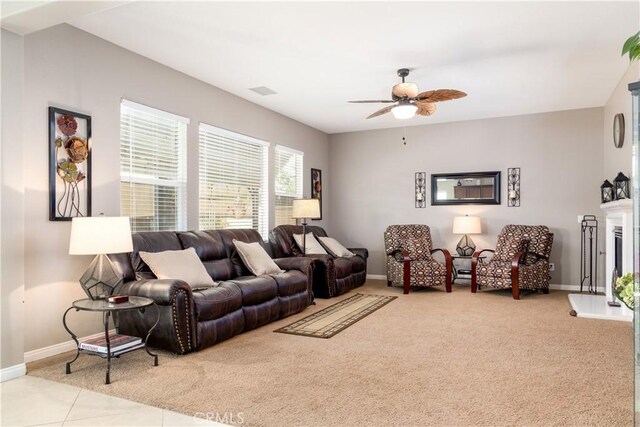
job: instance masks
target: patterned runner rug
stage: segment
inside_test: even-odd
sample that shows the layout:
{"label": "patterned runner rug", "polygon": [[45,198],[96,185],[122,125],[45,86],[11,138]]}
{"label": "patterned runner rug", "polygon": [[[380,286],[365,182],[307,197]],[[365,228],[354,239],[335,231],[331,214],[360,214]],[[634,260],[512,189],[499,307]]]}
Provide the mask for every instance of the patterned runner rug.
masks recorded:
{"label": "patterned runner rug", "polygon": [[273,332],[275,332],[306,336],[320,338],[330,338],[398,297],[392,296],[384,296],[374,295],[356,294],[348,298],[330,306],[318,312],[303,318],[287,326],[278,329]]}

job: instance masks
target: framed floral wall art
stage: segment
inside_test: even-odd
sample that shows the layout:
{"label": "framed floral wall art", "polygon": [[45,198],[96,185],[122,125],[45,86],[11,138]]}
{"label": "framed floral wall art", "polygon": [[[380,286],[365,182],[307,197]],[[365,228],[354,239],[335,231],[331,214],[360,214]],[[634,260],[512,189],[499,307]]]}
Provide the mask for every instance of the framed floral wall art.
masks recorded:
{"label": "framed floral wall art", "polygon": [[311,198],[319,199],[320,209],[320,221],[322,218],[322,172],[320,169],[316,169],[312,168],[311,171]]}
{"label": "framed floral wall art", "polygon": [[91,216],[91,120],[90,116],[49,106],[49,221],[69,221],[74,217]]}

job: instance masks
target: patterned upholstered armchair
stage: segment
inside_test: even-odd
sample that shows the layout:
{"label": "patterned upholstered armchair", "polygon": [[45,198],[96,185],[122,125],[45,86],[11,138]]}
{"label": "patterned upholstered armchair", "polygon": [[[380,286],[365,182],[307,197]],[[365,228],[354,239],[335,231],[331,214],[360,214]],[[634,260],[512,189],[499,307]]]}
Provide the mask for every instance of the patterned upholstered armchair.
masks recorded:
{"label": "patterned upholstered armchair", "polygon": [[[488,249],[477,251],[472,256],[472,275],[471,292],[475,293],[478,288],[484,286],[492,288],[512,288],[513,299],[519,299],[519,290],[524,289],[541,291],[547,295],[549,291],[549,258],[553,241],[553,235],[546,226],[506,225],[499,235],[495,251]],[[481,254],[486,251],[495,253],[488,262],[482,262]]]}
{"label": "patterned upholstered armchair", "polygon": [[[386,230],[384,234],[386,253],[387,285],[403,286],[403,294],[408,294],[411,286],[427,287],[445,285],[447,292],[451,292],[451,278],[452,260],[449,252],[445,249],[432,249],[432,241],[429,227],[425,225],[391,225]],[[442,252],[445,262],[440,262],[431,256],[436,252]]]}

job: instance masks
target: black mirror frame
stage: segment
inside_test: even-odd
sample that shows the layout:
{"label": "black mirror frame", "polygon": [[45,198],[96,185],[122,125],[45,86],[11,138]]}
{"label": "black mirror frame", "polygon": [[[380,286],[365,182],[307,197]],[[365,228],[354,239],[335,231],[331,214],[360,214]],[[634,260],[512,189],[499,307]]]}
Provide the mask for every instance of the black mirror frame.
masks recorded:
{"label": "black mirror frame", "polygon": [[[478,204],[481,205],[501,205],[501,171],[491,171],[489,172],[453,173],[431,174],[431,206],[456,205]],[[494,198],[491,198],[471,200],[467,199],[463,200],[436,200],[437,190],[437,178],[445,178],[458,180],[472,178],[494,178]]]}

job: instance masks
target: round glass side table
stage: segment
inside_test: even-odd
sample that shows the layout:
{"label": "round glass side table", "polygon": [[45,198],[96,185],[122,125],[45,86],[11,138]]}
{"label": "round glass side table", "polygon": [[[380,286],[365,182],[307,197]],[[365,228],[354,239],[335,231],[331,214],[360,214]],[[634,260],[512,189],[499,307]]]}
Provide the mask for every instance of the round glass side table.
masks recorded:
{"label": "round glass side table", "polygon": [[[160,311],[154,301],[145,297],[133,296],[129,296],[129,301],[122,303],[110,303],[105,300],[94,300],[87,298],[78,300],[73,302],[71,307],[66,310],[63,316],[63,325],[65,329],[76,343],[76,354],[73,360],[66,363],[66,374],[71,374],[71,364],[76,361],[81,353],[102,357],[107,360],[105,384],[110,384],[110,378],[111,362],[112,358],[120,356],[130,352],[144,348],[147,353],[154,358],[154,366],[158,366],[158,355],[151,352],[147,346],[147,341],[160,320]],[[116,350],[112,350],[111,337],[109,333],[109,322],[112,316],[116,334],[119,334],[119,313],[130,311],[137,311],[140,316],[148,315],[146,310],[152,306],[155,308],[156,316],[155,322],[148,330],[145,339],[126,348],[120,348],[116,347]],[[93,350],[81,347],[82,343],[78,339],[78,338],[69,328],[66,321],[67,315],[71,310],[93,312],[99,312],[103,315],[105,351],[99,350]]]}

